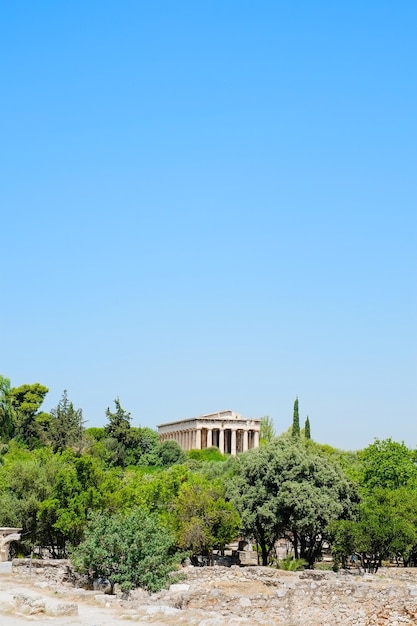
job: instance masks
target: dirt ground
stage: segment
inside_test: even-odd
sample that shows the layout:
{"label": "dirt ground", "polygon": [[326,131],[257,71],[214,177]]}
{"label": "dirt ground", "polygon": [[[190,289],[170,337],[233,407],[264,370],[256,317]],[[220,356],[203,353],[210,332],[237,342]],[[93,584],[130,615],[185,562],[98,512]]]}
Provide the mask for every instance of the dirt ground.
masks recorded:
{"label": "dirt ground", "polygon": [[[0,626],[26,626],[30,623],[34,623],[40,626],[59,624],[67,626],[117,626],[128,623],[125,619],[121,619],[119,608],[104,605],[100,606],[95,599],[96,592],[87,592],[80,590],[56,587],[55,589],[43,588],[17,577],[11,574],[11,563],[1,563],[0,568]],[[15,604],[14,597],[21,594],[30,598],[40,598],[46,605],[46,613],[39,613],[25,616]],[[78,615],[52,615],[61,603],[75,603],[78,608]]]}

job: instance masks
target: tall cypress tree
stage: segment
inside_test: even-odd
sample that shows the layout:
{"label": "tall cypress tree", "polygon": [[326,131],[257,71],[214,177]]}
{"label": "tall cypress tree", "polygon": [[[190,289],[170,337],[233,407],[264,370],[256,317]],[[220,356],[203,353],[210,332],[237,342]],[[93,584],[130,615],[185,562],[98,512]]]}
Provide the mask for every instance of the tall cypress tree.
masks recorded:
{"label": "tall cypress tree", "polygon": [[311,439],[311,433],[309,417],[307,416],[305,423],[304,434],[305,434],[305,438],[309,440]]}
{"label": "tall cypress tree", "polygon": [[300,431],[299,412],[298,401],[298,397],[297,397],[294,403],[293,421],[292,428],[292,435],[295,439],[300,437]]}

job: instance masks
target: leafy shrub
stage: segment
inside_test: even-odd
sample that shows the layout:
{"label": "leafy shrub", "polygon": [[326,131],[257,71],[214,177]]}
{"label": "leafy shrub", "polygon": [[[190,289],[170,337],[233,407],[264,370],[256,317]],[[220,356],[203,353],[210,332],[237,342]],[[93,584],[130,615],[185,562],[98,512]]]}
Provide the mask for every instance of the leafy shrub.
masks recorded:
{"label": "leafy shrub", "polygon": [[291,555],[279,561],[279,569],[290,571],[296,571],[303,570],[307,566],[307,562],[303,559],[295,559]]}
{"label": "leafy shrub", "polygon": [[76,571],[88,574],[91,579],[102,577],[108,578],[112,585],[119,583],[123,592],[139,586],[152,592],[158,591],[167,585],[168,581],[172,582],[170,574],[179,564],[181,555],[175,553],[174,539],[169,530],[161,526],[155,515],[146,513],[142,510],[136,509],[125,515],[120,513],[114,514],[100,512],[92,515],[87,526],[84,540],[72,552],[71,557]]}
{"label": "leafy shrub", "polygon": [[226,457],[220,451],[217,447],[212,447],[200,450],[196,449],[191,450],[186,454],[189,458],[197,461],[212,462],[216,462],[225,461]]}
{"label": "leafy shrub", "polygon": [[158,450],[157,454],[161,465],[165,467],[184,462],[186,457],[185,454],[178,443],[174,440],[166,440],[159,444]]}

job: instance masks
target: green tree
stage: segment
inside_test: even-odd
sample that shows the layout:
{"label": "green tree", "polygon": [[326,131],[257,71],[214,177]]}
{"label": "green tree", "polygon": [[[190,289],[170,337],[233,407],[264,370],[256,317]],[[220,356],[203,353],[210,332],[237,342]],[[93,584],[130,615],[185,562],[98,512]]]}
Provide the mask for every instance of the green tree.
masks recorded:
{"label": "green tree", "polygon": [[411,450],[403,443],[396,442],[389,438],[384,440],[380,440],[376,439],[374,443],[370,445],[358,454],[361,465],[360,480],[361,485],[367,490],[371,490],[376,487],[381,487],[393,489],[408,485],[412,483],[417,485],[417,469],[415,452]]}
{"label": "green tree", "polygon": [[309,417],[307,416],[305,423],[304,433],[305,437],[307,440],[311,440],[311,431]]}
{"label": "green tree", "polygon": [[112,496],[113,510],[120,510],[125,512],[136,507],[151,512],[158,512],[163,518],[172,507],[181,485],[189,479],[190,471],[183,465],[174,465],[165,469],[153,468],[153,472],[149,473],[150,468],[141,466],[124,471],[123,479],[118,478],[118,489]]}
{"label": "green tree", "polygon": [[376,571],[383,559],[396,559],[406,565],[415,564],[417,540],[417,490],[404,487],[394,490],[378,487],[362,498],[359,506],[357,519],[353,521],[336,521],[331,526],[332,552],[336,561],[346,568],[350,554],[356,554],[362,567],[369,571]]}
{"label": "green tree", "polygon": [[321,552],[323,542],[328,538],[328,527],[332,520],[349,517],[356,501],[355,491],[338,466],[315,454],[300,443],[292,439],[280,438],[268,445],[241,455],[237,458],[236,476],[229,482],[227,493],[233,500],[241,515],[242,521],[242,529],[246,535],[254,537],[260,547],[263,565],[267,565],[269,556],[278,538],[286,537],[293,543],[295,558],[305,559],[311,567]]}
{"label": "green tree", "polygon": [[40,408],[48,391],[48,388],[38,383],[32,384],[25,384],[10,390],[10,400],[15,420],[15,431],[18,438],[30,448],[38,447],[43,444],[50,426],[50,414],[40,411]]}
{"label": "green tree", "polygon": [[348,552],[353,551],[357,554],[364,568],[375,571],[382,559],[391,558],[401,559],[404,564],[417,562],[417,468],[415,462],[415,452],[409,449],[402,443],[395,442],[390,439],[378,440],[359,453],[353,470],[360,487],[361,500],[358,512],[358,517],[355,524],[334,524],[331,531],[334,533],[333,548],[336,558],[345,565]]}
{"label": "green tree", "polygon": [[156,431],[148,427],[131,427],[130,432],[129,449],[127,457],[127,465],[149,465],[153,466],[158,465],[160,461],[159,456],[159,436]]}
{"label": "green tree", "polygon": [[119,398],[114,399],[115,407],[115,411],[111,412],[109,406],[106,410],[106,415],[108,422],[105,428],[107,435],[115,439],[120,443],[126,445],[129,438],[131,417],[131,414],[122,408]]}
{"label": "green tree", "polygon": [[122,408],[119,398],[114,399],[115,409],[113,413],[108,406],[106,411],[106,415],[108,422],[104,428],[108,439],[104,442],[107,449],[110,463],[114,465],[126,466],[126,457],[131,441],[130,425],[131,419],[131,414]]}
{"label": "green tree", "polygon": [[265,416],[261,418],[260,429],[260,444],[263,445],[273,440],[275,436],[275,432],[273,420],[269,416]]}
{"label": "green tree", "polygon": [[292,437],[295,438],[299,438],[300,436],[300,430],[299,411],[299,407],[298,396],[294,402],[293,416],[292,431]]}
{"label": "green tree", "polygon": [[3,457],[3,463],[0,469],[0,526],[15,526],[23,528],[22,536],[24,545],[29,552],[35,546],[48,545],[48,539],[43,537],[38,517],[40,505],[51,494],[59,467],[59,460],[47,447],[31,451],[24,448],[17,441],[12,441],[9,446],[9,450]]}
{"label": "green tree", "polygon": [[159,461],[158,452],[159,437],[155,431],[146,427],[133,427],[130,425],[131,419],[131,414],[123,409],[118,398],[115,401],[116,408],[115,412],[111,412],[108,407],[106,414],[108,422],[104,428],[107,438],[101,441],[100,449],[105,450],[105,455],[107,462],[111,465],[123,467],[140,464],[145,465],[157,465]]}
{"label": "green tree", "polygon": [[158,449],[158,453],[159,461],[162,466],[168,466],[184,462],[187,457],[176,440],[167,440],[160,443]]}
{"label": "green tree", "polygon": [[69,451],[59,457],[60,465],[49,497],[39,504],[38,519],[42,536],[46,538],[46,543],[53,557],[67,557],[67,544],[69,543],[76,547],[81,540],[90,512],[102,507],[106,501],[101,485],[103,478],[103,472],[100,462],[88,456],[74,457],[73,452]]}
{"label": "green tree", "polygon": [[10,380],[1,375],[0,376],[0,439],[6,442],[13,436],[15,426],[13,409],[11,399],[11,387]]}
{"label": "green tree", "polygon": [[63,394],[56,408],[50,410],[51,417],[50,424],[50,444],[54,452],[61,452],[69,447],[80,448],[83,434],[83,418],[81,409],[75,409],[73,403],[68,400],[67,390],[64,390]]}
{"label": "green tree", "polygon": [[174,526],[176,530],[177,541],[180,548],[187,550],[193,555],[205,554],[209,556],[212,564],[212,553],[214,548],[223,549],[226,544],[235,539],[238,533],[240,524],[240,517],[233,504],[224,499],[224,489],[218,481],[208,481],[204,477],[193,474],[189,481],[182,484],[179,490],[178,495],[173,505],[174,519]]}
{"label": "green tree", "polygon": [[175,553],[175,544],[173,534],[160,524],[156,515],[147,513],[139,509],[135,509],[126,514],[94,513],[87,526],[84,540],[73,552],[71,557],[78,571],[89,574],[93,578],[104,576],[113,584],[118,583],[125,592],[138,586],[153,592],[158,591],[173,581],[169,574],[179,566],[180,555]]}

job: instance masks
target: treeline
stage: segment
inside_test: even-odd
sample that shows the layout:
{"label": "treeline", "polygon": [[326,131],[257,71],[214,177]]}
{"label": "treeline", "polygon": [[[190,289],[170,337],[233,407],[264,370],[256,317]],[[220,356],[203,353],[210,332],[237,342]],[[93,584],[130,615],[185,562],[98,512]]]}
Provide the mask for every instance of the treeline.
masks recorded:
{"label": "treeline", "polygon": [[106,410],[106,424],[101,428],[85,428],[81,410],[74,407],[65,391],[56,408],[47,413],[41,408],[48,389],[38,384],[13,388],[5,377],[0,380],[0,526],[22,527],[22,542],[13,548],[23,554],[48,554],[53,557],[71,557],[78,568],[95,576],[106,576],[126,589],[139,585],[154,591],[166,583],[170,571],[186,556],[206,555],[209,561],[216,550],[239,538],[248,538],[256,543],[261,564],[276,564],[275,541],[285,538],[292,545],[295,558],[312,568],[320,559],[324,545],[330,545],[336,566],[346,566],[353,555],[364,567],[390,559],[405,565],[417,565],[417,476],[416,451],[392,440],[376,441],[358,453],[341,451],[312,441],[309,420],[303,430],[299,429],[298,398],[294,406],[293,422],[288,431],[277,437],[270,419],[263,420],[260,448],[234,457],[223,456],[216,448],[184,453],[175,441],[159,443],[157,433],[151,429],[131,426],[131,417],[116,398],[114,408]]}

